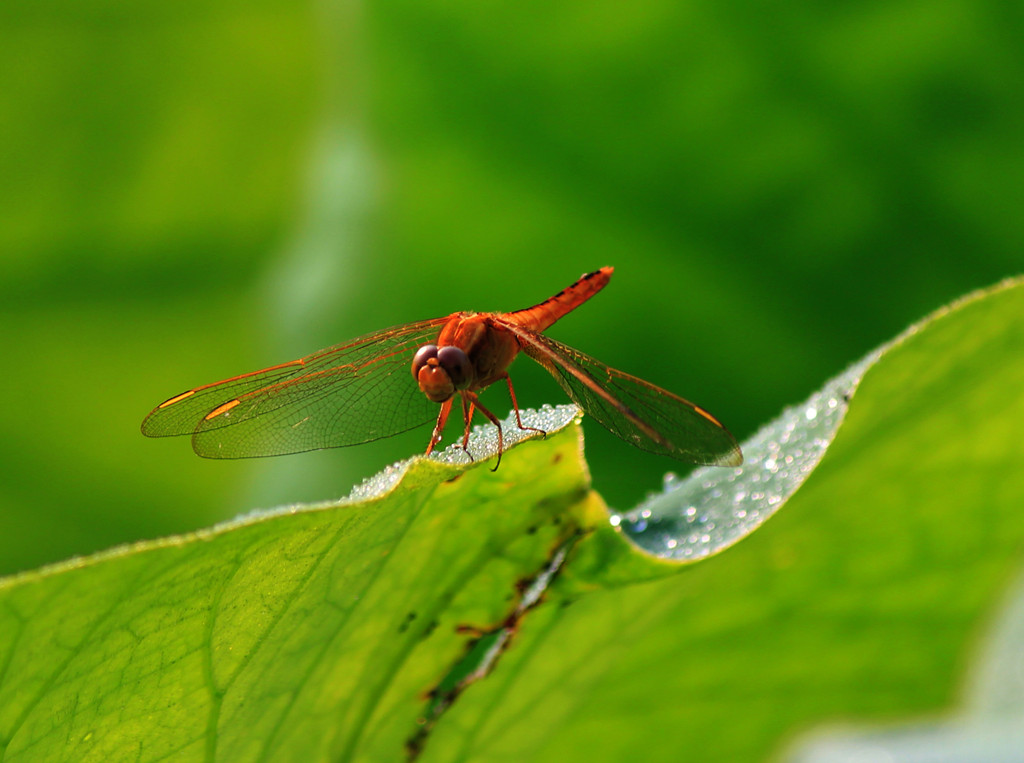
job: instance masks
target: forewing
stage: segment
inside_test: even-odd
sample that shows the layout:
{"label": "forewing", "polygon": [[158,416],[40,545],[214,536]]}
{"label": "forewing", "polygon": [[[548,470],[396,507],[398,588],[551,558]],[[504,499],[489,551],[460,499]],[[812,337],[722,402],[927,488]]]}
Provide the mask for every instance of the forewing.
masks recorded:
{"label": "forewing", "polygon": [[736,466],[742,463],[742,456],[735,438],[709,413],[679,396],[640,379],[612,368],[585,354],[543,335],[508,324],[507,329],[516,334],[524,351],[548,370],[573,401],[615,435],[641,449],[700,465]]}
{"label": "forewing", "polygon": [[446,317],[387,329],[320,351],[302,359],[201,387],[171,399],[149,413],[141,430],[148,436],[192,435],[193,450],[202,457],[233,458],[276,455],[357,444],[395,435],[426,423],[437,416],[438,405],[427,400],[410,374],[412,357],[420,346],[434,342]]}

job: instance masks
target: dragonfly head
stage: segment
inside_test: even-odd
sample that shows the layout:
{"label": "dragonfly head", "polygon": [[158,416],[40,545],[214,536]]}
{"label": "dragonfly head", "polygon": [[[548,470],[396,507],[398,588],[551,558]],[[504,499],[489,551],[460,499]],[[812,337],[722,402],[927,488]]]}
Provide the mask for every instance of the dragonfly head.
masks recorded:
{"label": "dragonfly head", "polygon": [[474,376],[472,364],[464,351],[456,346],[447,346],[439,348],[435,345],[423,345],[415,354],[412,365],[412,373],[422,391],[433,402],[442,403],[451,398],[457,390],[468,389]]}

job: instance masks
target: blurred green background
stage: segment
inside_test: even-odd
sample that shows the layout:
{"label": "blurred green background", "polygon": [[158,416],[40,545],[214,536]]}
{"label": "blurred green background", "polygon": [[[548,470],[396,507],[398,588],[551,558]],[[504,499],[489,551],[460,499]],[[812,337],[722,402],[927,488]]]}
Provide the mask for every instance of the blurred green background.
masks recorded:
{"label": "blurred green background", "polygon": [[[1024,19],[1020,5],[958,0],[877,3],[579,2],[511,3],[410,1],[293,3],[276,0],[151,3],[104,0],[6,0],[0,7],[0,493],[0,574],[129,541],[200,527],[250,508],[343,496],[354,481],[425,447],[430,428],[364,447],[237,463],[195,458],[186,440],[144,440],[138,425],[151,406],[187,388],[276,363],[378,328],[464,309],[505,310],[533,305],[599,265],[617,267],[609,289],[551,330],[552,336],[707,406],[740,438],[911,322],[961,294],[1022,270],[1024,166]],[[589,422],[587,448],[596,486],[613,506],[627,509],[679,464],[635,451]],[[521,359],[513,368],[521,404],[561,403],[565,396],[543,372]],[[496,389],[485,398],[503,416],[509,403]]]}

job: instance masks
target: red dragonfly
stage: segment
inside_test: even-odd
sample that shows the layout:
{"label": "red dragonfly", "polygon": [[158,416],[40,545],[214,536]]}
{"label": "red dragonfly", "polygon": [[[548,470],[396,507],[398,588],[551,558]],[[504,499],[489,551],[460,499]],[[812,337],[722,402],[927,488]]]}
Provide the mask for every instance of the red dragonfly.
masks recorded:
{"label": "red dragonfly", "polygon": [[479,411],[498,428],[499,462],[503,443],[500,422],[480,401],[477,392],[500,380],[506,382],[519,428],[524,430],[508,369],[520,350],[542,365],[577,405],[618,437],[642,449],[696,464],[736,466],[743,460],[735,438],[710,413],[672,393],[610,367],[541,333],[606,286],[614,269],[607,267],[585,275],[563,291],[533,307],[509,313],[456,312],[448,316],[388,328],[292,361],[183,392],[158,405],[142,422],[142,433],[152,437],[191,435],[194,452],[207,458],[235,458],[280,455],[363,443],[395,435],[437,420],[426,453],[438,444],[456,396],[460,399],[464,424],[462,447],[467,447],[473,412]]}

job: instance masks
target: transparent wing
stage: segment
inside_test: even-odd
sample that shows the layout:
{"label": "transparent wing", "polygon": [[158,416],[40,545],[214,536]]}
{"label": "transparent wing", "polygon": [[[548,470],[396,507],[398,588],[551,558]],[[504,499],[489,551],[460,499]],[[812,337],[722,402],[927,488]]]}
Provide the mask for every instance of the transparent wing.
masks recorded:
{"label": "transparent wing", "polygon": [[424,424],[436,418],[439,406],[425,398],[410,372],[413,355],[420,346],[434,342],[447,317],[382,330],[290,362],[187,391],[159,405],[143,420],[142,433],[152,437],[191,435],[194,452],[208,458],[237,458],[288,454],[323,448],[352,445],[388,437]]}
{"label": "transparent wing", "polygon": [[543,335],[515,325],[503,323],[503,327],[516,335],[524,352],[546,368],[575,403],[615,435],[641,449],[700,465],[736,466],[742,463],[742,456],[735,438],[708,412],[676,395],[640,379],[612,368],[585,354]]}

